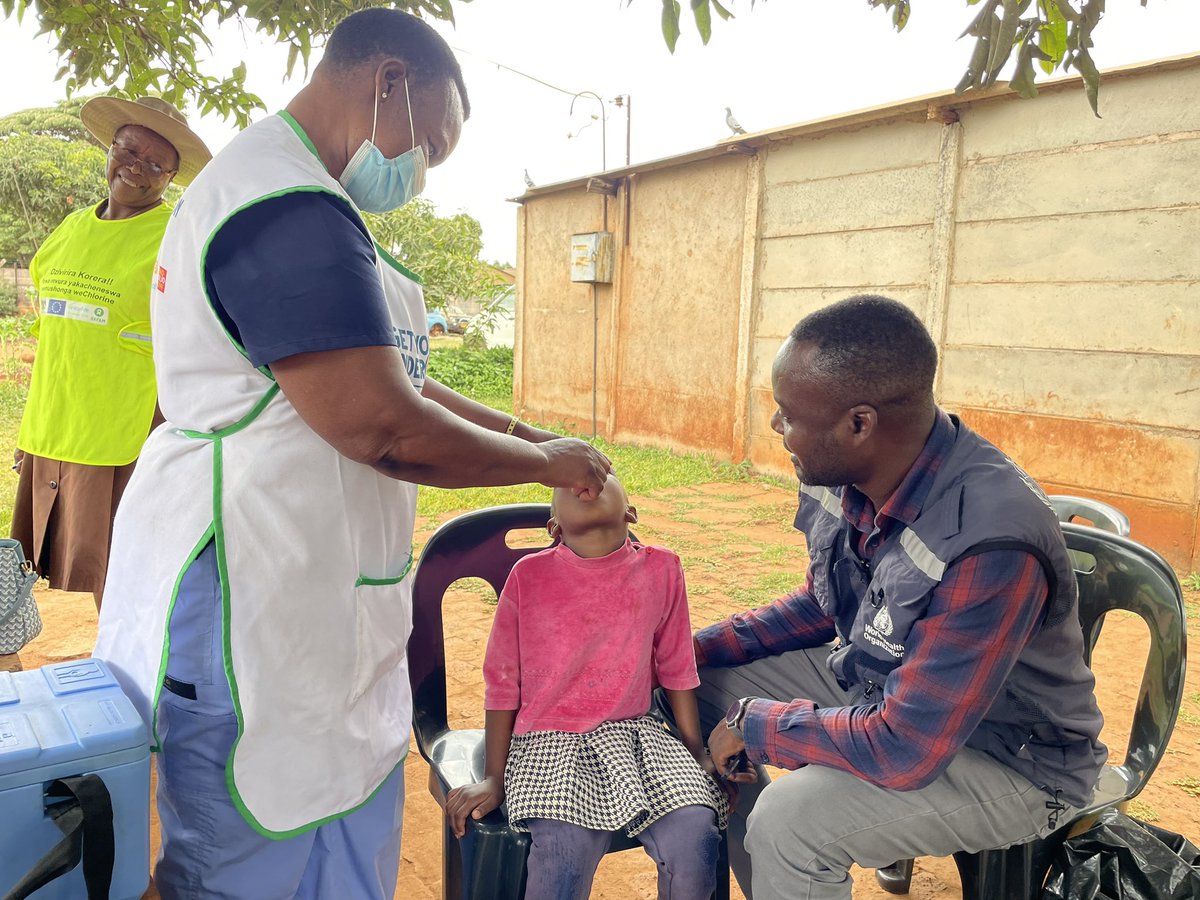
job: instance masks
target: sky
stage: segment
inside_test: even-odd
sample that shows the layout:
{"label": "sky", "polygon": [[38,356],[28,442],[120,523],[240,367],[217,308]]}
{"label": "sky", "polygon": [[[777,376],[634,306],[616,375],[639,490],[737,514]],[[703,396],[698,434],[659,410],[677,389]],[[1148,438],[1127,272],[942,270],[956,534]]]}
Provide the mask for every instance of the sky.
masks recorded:
{"label": "sky", "polygon": [[[751,132],[951,89],[964,71],[972,43],[957,39],[972,15],[964,0],[916,0],[909,26],[897,35],[888,15],[860,0],[767,0],[726,2],[736,19],[714,22],[711,42],[704,47],[689,18],[672,56],[661,37],[658,0],[475,0],[455,5],[457,24],[433,23],[459,54],[473,110],[457,150],[446,163],[430,172],[425,193],[443,215],[465,210],[484,225],[484,258],[502,262],[516,261],[516,208],[509,200],[525,191],[524,172],[540,185],[593,173],[602,169],[602,108],[608,168],[624,165],[627,123],[633,163],[706,147],[727,136],[725,107]],[[1097,64],[1105,68],[1200,51],[1200,1],[1152,0],[1146,9],[1136,0],[1114,0],[1095,34]],[[32,12],[23,25],[0,20],[0,114],[61,101],[66,89],[53,78],[60,64],[48,37],[37,38]],[[260,42],[252,31],[231,22],[217,30],[211,68],[224,74],[244,59],[248,68],[247,86],[263,98],[270,113],[282,108],[306,80],[302,71],[285,83],[286,48]],[[194,128],[215,153],[237,132],[230,122],[188,111]],[[631,116],[611,102],[618,94],[631,96]],[[497,63],[558,87],[559,91],[498,67]],[[597,93],[604,104],[589,96],[571,97],[582,91]]]}

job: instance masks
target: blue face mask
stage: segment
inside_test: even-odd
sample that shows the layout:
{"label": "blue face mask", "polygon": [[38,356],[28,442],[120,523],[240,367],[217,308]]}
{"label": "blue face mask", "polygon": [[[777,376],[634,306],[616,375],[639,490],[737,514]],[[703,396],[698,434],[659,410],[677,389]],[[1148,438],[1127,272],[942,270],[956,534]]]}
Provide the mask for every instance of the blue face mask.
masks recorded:
{"label": "blue face mask", "polygon": [[392,159],[386,159],[374,142],[380,101],[376,100],[371,138],[364,141],[342,172],[339,181],[355,204],[363,211],[379,213],[387,212],[402,206],[421,193],[425,185],[427,163],[423,146],[416,146],[407,80],[405,77],[405,93],[409,111],[413,148]]}

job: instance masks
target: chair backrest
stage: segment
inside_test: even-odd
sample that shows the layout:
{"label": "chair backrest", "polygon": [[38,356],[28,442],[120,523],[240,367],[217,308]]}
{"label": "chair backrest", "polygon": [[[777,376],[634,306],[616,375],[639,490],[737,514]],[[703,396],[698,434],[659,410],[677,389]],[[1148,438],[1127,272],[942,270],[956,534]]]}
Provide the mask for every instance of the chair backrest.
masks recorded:
{"label": "chair backrest", "polygon": [[1106,613],[1115,609],[1132,611],[1146,621],[1150,636],[1149,651],[1141,682],[1124,764],[1120,766],[1134,796],[1144,786],[1165,752],[1183,699],[1186,664],[1186,616],[1180,584],[1173,570],[1156,552],[1129,539],[1086,526],[1064,523],[1062,530],[1075,565],[1079,594],[1079,613],[1085,641],[1085,654],[1089,665]]}
{"label": "chair backrest", "polygon": [[1122,537],[1128,537],[1130,533],[1130,523],[1126,515],[1113,506],[1094,499],[1065,495],[1049,495],[1048,499],[1054,508],[1060,522],[1082,524],[1076,521],[1082,518],[1096,528],[1116,534]]}
{"label": "chair backrest", "polygon": [[[429,540],[422,551],[413,581],[413,628],[408,644],[409,673],[414,705],[413,725],[419,749],[424,757],[431,742],[447,730],[446,671],[442,608],[443,597],[449,586],[459,579],[471,577],[484,580],[499,594],[514,564],[519,558],[544,548],[539,546],[516,548],[509,547],[506,539],[509,532],[516,530],[539,530],[544,534],[550,508],[548,503],[492,507],[463,514],[442,525]],[[551,543],[547,534],[544,547]]]}

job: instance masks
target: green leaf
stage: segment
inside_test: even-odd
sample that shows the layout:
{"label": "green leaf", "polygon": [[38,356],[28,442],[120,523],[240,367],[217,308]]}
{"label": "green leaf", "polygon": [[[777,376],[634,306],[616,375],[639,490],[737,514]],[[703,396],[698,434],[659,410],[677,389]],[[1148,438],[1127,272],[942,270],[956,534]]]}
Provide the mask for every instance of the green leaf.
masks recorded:
{"label": "green leaf", "polygon": [[1030,99],[1037,96],[1037,91],[1032,56],[1033,43],[1031,39],[1027,39],[1022,45],[1017,55],[1014,73],[1009,85],[1023,98]]}
{"label": "green leaf", "polygon": [[[971,35],[982,37],[991,34],[992,21],[998,0],[986,0],[985,4],[962,33],[960,37]],[[973,2],[980,2],[980,0],[973,0]]]}
{"label": "green leaf", "polygon": [[977,39],[967,71],[955,89],[956,93],[960,93],[972,87],[979,87],[982,82],[983,73],[989,56],[989,38],[985,35],[980,35]]}
{"label": "green leaf", "polygon": [[1031,42],[1029,46],[1029,50],[1032,57],[1044,63],[1047,62],[1053,62],[1052,57],[1042,51],[1036,44]]}
{"label": "green leaf", "polygon": [[681,8],[678,0],[663,0],[662,21],[662,32],[670,53],[674,53],[677,42],[680,35],[680,25],[679,21]]}
{"label": "green leaf", "polygon": [[722,19],[722,20],[727,21],[735,17],[733,13],[726,8],[717,0],[711,0],[711,4],[713,8]]}
{"label": "green leaf", "polygon": [[1079,15],[1070,4],[1069,0],[1055,0],[1055,3],[1061,15],[1068,21],[1074,23],[1079,21],[1080,17]]}
{"label": "green leaf", "polygon": [[1048,74],[1052,73],[1057,65],[1061,62],[1067,49],[1068,26],[1053,0],[1042,0],[1042,12],[1046,19],[1038,31],[1038,45],[1043,55],[1039,57],[1041,68]]}
{"label": "green leaf", "polygon": [[79,25],[89,23],[90,17],[82,7],[69,6],[59,9],[59,21],[66,24]]}
{"label": "green leaf", "polygon": [[1074,58],[1073,65],[1082,76],[1088,101],[1095,116],[1101,118],[1098,109],[1098,96],[1100,81],[1100,74],[1086,47],[1080,49]]}
{"label": "green leaf", "polygon": [[691,0],[692,11],[700,37],[701,36],[702,44],[707,45],[711,37],[712,24],[711,13],[709,6],[709,0]]}
{"label": "green leaf", "polygon": [[992,42],[987,63],[986,76],[983,83],[986,87],[994,84],[1010,55],[1020,22],[1020,16],[1017,0],[1003,0],[1001,17],[993,24]]}

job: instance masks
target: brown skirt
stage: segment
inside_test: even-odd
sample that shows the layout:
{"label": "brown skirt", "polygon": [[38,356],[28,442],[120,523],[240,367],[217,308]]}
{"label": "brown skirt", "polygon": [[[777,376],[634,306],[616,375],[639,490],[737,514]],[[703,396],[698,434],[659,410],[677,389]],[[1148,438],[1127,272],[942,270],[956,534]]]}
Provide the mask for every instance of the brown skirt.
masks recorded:
{"label": "brown skirt", "polygon": [[98,593],[103,591],[116,508],[132,474],[135,463],[117,467],[78,464],[25,454],[21,467],[12,520],[12,537],[20,541],[27,558],[31,560],[39,574],[49,579],[51,588],[68,591]]}

